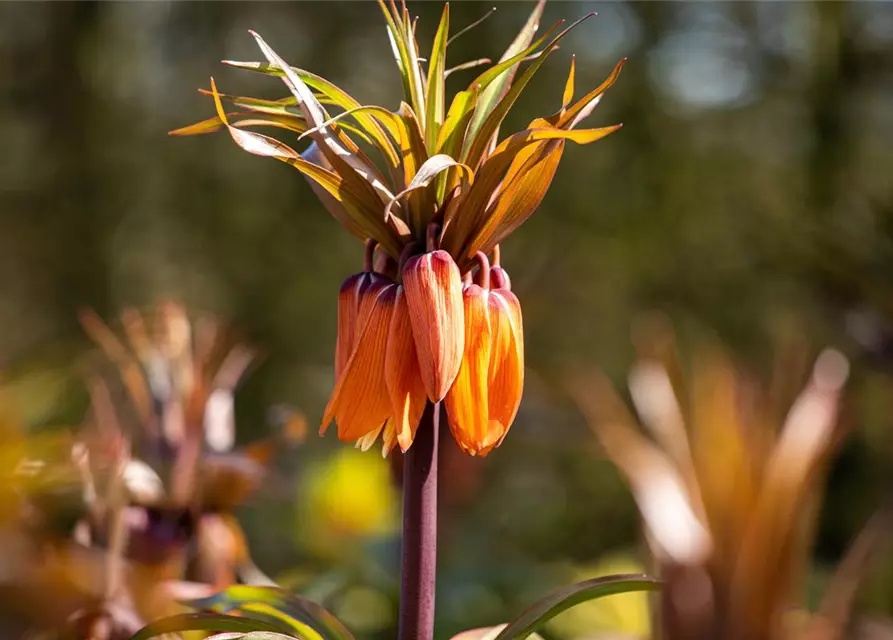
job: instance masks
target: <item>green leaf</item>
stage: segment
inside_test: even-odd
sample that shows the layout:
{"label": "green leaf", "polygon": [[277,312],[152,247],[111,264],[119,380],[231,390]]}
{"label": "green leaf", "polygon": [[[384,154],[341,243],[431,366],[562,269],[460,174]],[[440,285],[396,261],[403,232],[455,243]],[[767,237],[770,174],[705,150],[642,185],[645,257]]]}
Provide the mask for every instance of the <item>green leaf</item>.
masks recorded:
{"label": "green leaf", "polygon": [[562,612],[578,604],[595,599],[616,594],[638,591],[656,590],[661,585],[659,581],[645,575],[614,575],[585,581],[559,589],[529,608],[503,630],[494,640],[522,640],[528,637],[550,620]]}
{"label": "green leaf", "polygon": [[[220,98],[244,109],[261,113],[280,114],[287,114],[302,117],[289,109],[289,107],[296,108],[298,103],[294,96],[289,96],[283,99],[277,100],[268,100],[243,96],[236,96],[218,92]],[[199,89],[199,93],[210,96],[212,95],[212,91],[205,89]],[[317,94],[317,99],[324,100],[330,104],[333,102],[322,96]]]}
{"label": "green leaf", "polygon": [[[482,86],[481,99],[471,123],[469,137],[473,138],[496,103],[505,93],[514,76],[520,62],[542,44],[548,36],[551,30],[545,34],[534,44],[530,44],[538,28],[545,4],[545,0],[539,0],[528,18],[526,23],[501,58],[500,63],[489,70],[474,82]],[[557,24],[551,28],[557,28]]]}
{"label": "green leaf", "polygon": [[294,636],[271,632],[258,631],[260,632],[238,633],[224,633],[211,635],[207,640],[292,640]]}
{"label": "green leaf", "polygon": [[[493,640],[509,625],[503,624],[494,627],[474,629],[463,632],[451,638],[451,640]],[[535,633],[528,636],[532,640],[543,640],[540,635]]]}
{"label": "green leaf", "polygon": [[426,187],[441,174],[454,168],[459,169],[464,176],[465,182],[473,181],[474,173],[469,167],[444,154],[439,154],[429,158],[420,168],[406,189],[397,194],[387,205],[385,209],[385,216],[389,217],[391,208],[397,201],[412,192]]}
{"label": "green leaf", "polygon": [[[257,126],[267,126],[286,129],[298,133],[304,133],[307,129],[306,123],[302,118],[293,115],[285,116],[267,115],[263,118],[258,118],[253,112],[235,112],[226,114],[227,118],[238,119],[230,123],[233,126],[243,128]],[[198,135],[206,134],[215,132],[227,126],[217,115],[213,117],[191,125],[170,131],[169,135],[181,136]]]}
{"label": "green leaf", "polygon": [[346,148],[341,144],[346,141],[337,135],[337,131],[322,126],[330,118],[310,89],[299,76],[256,32],[250,31],[262,52],[269,62],[279,67],[285,73],[281,78],[297,100],[307,122],[316,128],[312,136],[336,171],[349,186],[371,207],[379,206],[393,198],[376,167],[359,155],[355,146]]}
{"label": "green leaf", "polygon": [[243,618],[215,613],[188,613],[168,617],[149,624],[134,635],[130,640],[144,640],[166,634],[189,631],[249,632],[262,631],[280,633],[287,633],[289,629],[283,626],[252,619]]}
{"label": "green leaf", "polygon": [[[296,74],[310,87],[318,92],[333,104],[346,110],[354,109],[361,106],[359,102],[337,86],[322,77],[305,70],[295,67],[290,68]],[[357,116],[357,121],[375,142],[392,169],[399,166],[399,156],[374,118],[367,115]],[[264,62],[253,62],[223,61],[224,64],[237,68],[280,77],[285,75],[280,67]],[[291,98],[293,104],[297,105],[297,99]],[[319,102],[326,103],[324,99]]]}
{"label": "green leaf", "polygon": [[381,207],[368,205],[368,200],[352,191],[352,186],[348,184],[337,174],[315,163],[308,161],[288,146],[274,138],[253,132],[241,130],[228,124],[220,99],[216,92],[216,86],[212,78],[211,83],[218,115],[227,127],[231,136],[238,146],[255,155],[274,158],[291,165],[313,180],[338,202],[350,216],[350,220],[337,219],[349,230],[362,239],[373,237],[379,241],[384,249],[398,256],[401,250],[393,231],[381,218]]}
{"label": "green leaf", "polygon": [[[405,136],[401,141],[401,151],[403,158],[404,184],[409,185],[421,167],[428,159],[427,149],[424,142],[424,136],[416,115],[410,105],[402,102],[398,114],[402,119],[404,124],[403,131]],[[434,203],[434,196],[430,197],[425,193],[413,193],[408,199],[408,213],[404,218],[416,235],[420,237],[429,221],[429,215],[433,215]]]}
{"label": "green leaf", "polygon": [[[548,57],[556,48],[559,41],[578,25],[595,14],[590,13],[573,23],[553,38],[541,53],[521,75],[517,82],[511,85],[505,94],[492,109],[478,130],[474,132],[474,137],[466,139],[467,152],[463,154],[461,159],[472,167],[476,167],[482,158],[491,138],[495,135],[502,121],[529,82]],[[470,126],[470,131],[474,125],[474,119]]]}
{"label": "green leaf", "polygon": [[430,153],[436,153],[436,146],[440,129],[444,121],[445,103],[445,80],[446,50],[449,27],[449,3],[444,5],[441,21],[435,36],[429,63],[425,98],[426,104],[426,142]]}
{"label": "green leaf", "polygon": [[221,613],[237,611],[247,614],[258,614],[275,619],[299,633],[306,634],[307,640],[353,640],[353,636],[342,623],[323,607],[307,599],[275,587],[259,587],[236,585],[208,598],[194,600],[184,603],[189,606]]}
{"label": "green leaf", "polygon": [[464,63],[461,63],[445,70],[444,75],[445,79],[454,73],[465,70],[492,63],[492,60],[488,58],[478,58],[480,59],[471,60]]}
{"label": "green leaf", "polygon": [[259,632],[239,633],[224,633],[211,635],[207,640],[292,640],[295,636],[272,632],[258,631]]}
{"label": "green leaf", "polygon": [[382,107],[374,105],[362,105],[344,111],[334,116],[318,127],[309,128],[299,136],[299,140],[313,133],[320,128],[327,127],[337,123],[341,127],[352,131],[356,128],[343,122],[345,118],[352,117],[360,123],[362,114],[371,114],[398,145],[403,136],[401,130],[404,124],[398,115]]}
{"label": "green leaf", "polygon": [[[405,99],[410,103],[420,119],[425,118],[424,101],[424,94],[421,75],[411,25],[407,24],[408,15],[405,11],[402,18],[393,1],[390,1],[390,7],[383,0],[379,0],[379,4],[386,19],[388,34],[400,72],[404,88]],[[420,122],[423,130],[424,123]]]}
{"label": "green leaf", "polygon": [[456,156],[462,145],[469,120],[476,104],[478,92],[475,88],[469,91],[461,91],[455,95],[448,112],[433,152]]}

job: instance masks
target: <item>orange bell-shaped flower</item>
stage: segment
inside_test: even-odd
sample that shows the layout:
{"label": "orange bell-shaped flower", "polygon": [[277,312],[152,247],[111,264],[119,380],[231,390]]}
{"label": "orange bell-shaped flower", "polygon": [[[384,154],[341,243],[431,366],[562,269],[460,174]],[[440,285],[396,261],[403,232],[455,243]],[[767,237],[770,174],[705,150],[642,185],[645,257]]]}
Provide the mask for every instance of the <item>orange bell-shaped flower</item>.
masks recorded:
{"label": "orange bell-shaped flower", "polygon": [[338,426],[338,438],[345,441],[355,441],[375,430],[380,431],[391,414],[391,403],[386,384],[384,367],[390,323],[393,315],[397,293],[397,285],[380,276],[371,281],[368,287],[361,291],[355,326],[354,348],[339,377],[325,410],[320,432],[324,433],[333,418]]}
{"label": "orange bell-shaped flower", "polygon": [[523,391],[524,374],[523,329],[520,304],[516,296],[508,289],[497,289],[490,292],[489,309],[492,339],[491,356],[488,378],[488,398],[489,416],[491,423],[498,423],[501,433],[497,445],[502,441],[517,414]]}
{"label": "orange bell-shaped flower", "polygon": [[[468,284],[463,293],[465,317],[465,348],[459,373],[445,400],[446,408],[454,438],[464,451],[472,455],[485,455],[502,441],[517,413],[523,389],[523,342],[520,304],[514,294],[506,288],[489,291],[491,269],[485,256],[480,254],[479,284]],[[501,284],[509,284],[507,275],[499,279]]]}
{"label": "orange bell-shaped flower", "polygon": [[463,293],[465,320],[465,348],[460,368],[454,383],[446,395],[445,404],[451,430],[456,441],[465,452],[474,455],[494,445],[501,435],[491,433],[489,415],[488,386],[488,373],[490,365],[492,340],[489,305],[490,292],[475,284],[470,284]]}
{"label": "orange bell-shaped flower", "polygon": [[421,378],[428,396],[432,402],[438,402],[444,398],[457,376],[462,359],[466,333],[464,319],[462,285],[459,269],[450,254],[442,250],[435,250],[409,259],[403,270],[403,281],[410,322],[417,352]]}
{"label": "orange bell-shaped flower", "polygon": [[420,370],[418,358],[405,291],[402,286],[398,286],[394,306],[394,310],[389,329],[388,342],[384,365],[386,385],[391,401],[396,438],[402,451],[406,451],[412,443],[427,402],[427,394]]}

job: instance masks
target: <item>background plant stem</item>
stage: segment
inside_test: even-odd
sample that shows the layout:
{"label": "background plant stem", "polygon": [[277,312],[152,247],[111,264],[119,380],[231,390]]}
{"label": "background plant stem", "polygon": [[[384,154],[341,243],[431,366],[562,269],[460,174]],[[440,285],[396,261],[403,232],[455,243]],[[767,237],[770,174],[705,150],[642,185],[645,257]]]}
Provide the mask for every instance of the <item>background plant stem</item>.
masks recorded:
{"label": "background plant stem", "polygon": [[412,446],[405,455],[403,485],[403,516],[399,640],[432,640],[434,633],[434,617],[436,566],[437,518],[437,468],[441,405],[428,403]]}

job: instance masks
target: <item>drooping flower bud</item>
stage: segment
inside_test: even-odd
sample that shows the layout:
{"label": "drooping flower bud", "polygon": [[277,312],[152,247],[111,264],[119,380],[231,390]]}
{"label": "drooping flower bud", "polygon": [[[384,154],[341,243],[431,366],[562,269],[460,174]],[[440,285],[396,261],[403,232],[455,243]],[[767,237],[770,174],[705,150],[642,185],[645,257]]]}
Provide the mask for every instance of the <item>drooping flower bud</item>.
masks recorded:
{"label": "drooping flower bud", "polygon": [[355,346],[337,381],[325,411],[320,431],[324,432],[334,418],[338,428],[338,435],[341,440],[354,441],[381,427],[391,414],[391,404],[386,384],[383,364],[386,354],[389,325],[393,314],[397,290],[397,285],[381,277],[372,280],[367,288],[362,291],[354,332]]}
{"label": "drooping flower bud", "polygon": [[[520,305],[515,295],[503,287],[490,290],[495,268],[498,279],[505,272],[497,266],[491,268],[485,254],[478,253],[479,266],[475,273],[475,284],[467,285],[463,292],[466,328],[465,352],[458,376],[446,397],[445,403],[454,437],[465,452],[474,455],[484,455],[501,443],[517,413],[523,389],[523,334]],[[508,281],[507,273],[500,285]]]}
{"label": "drooping flower bud", "polygon": [[520,303],[513,293],[505,289],[496,289],[490,292],[489,311],[492,339],[491,357],[488,380],[489,396],[489,416],[491,424],[498,423],[501,434],[496,444],[501,443],[517,414],[523,391],[524,374],[523,329]]}
{"label": "drooping flower bud", "polygon": [[343,282],[339,292],[335,366],[335,377],[337,382],[341,375],[356,346],[357,335],[361,304],[368,291],[374,291],[391,281],[373,271],[372,267],[376,245],[375,241],[371,241],[366,244],[364,263],[364,271],[350,276]]}
{"label": "drooping flower bud", "polygon": [[425,408],[427,397],[425,386],[421,376],[416,346],[414,341],[410,315],[404,288],[400,285],[397,291],[393,314],[389,330],[387,350],[384,366],[386,383],[391,400],[396,437],[402,451],[406,451],[412,443],[417,428]]}
{"label": "drooping flower bud", "polygon": [[492,289],[501,289],[511,291],[511,281],[507,272],[499,265],[493,265],[490,270],[490,277]]}
{"label": "drooping flower bud", "polygon": [[355,346],[356,327],[359,311],[361,291],[367,287],[371,278],[372,274],[368,272],[360,272],[349,277],[344,281],[339,292],[335,364],[335,374],[336,380],[340,377],[352,353]]}
{"label": "drooping flower bud", "polygon": [[462,281],[458,268],[450,254],[442,250],[435,250],[409,259],[402,272],[407,305],[423,383],[429,398],[433,403],[443,399],[455,379],[462,361],[465,338],[465,327],[462,294]]}
{"label": "drooping flower bud", "polygon": [[500,265],[501,253],[500,246],[496,245],[493,249],[493,260],[492,265],[489,270],[489,276],[492,289],[496,290],[501,289],[511,291],[511,281],[508,274]]}
{"label": "drooping flower bud", "polygon": [[465,322],[465,349],[459,372],[452,386],[446,395],[445,404],[451,430],[456,441],[467,454],[475,455],[489,448],[497,442],[502,432],[491,438],[489,422],[488,371],[490,366],[492,337],[489,307],[490,292],[473,283],[464,290],[463,295]]}

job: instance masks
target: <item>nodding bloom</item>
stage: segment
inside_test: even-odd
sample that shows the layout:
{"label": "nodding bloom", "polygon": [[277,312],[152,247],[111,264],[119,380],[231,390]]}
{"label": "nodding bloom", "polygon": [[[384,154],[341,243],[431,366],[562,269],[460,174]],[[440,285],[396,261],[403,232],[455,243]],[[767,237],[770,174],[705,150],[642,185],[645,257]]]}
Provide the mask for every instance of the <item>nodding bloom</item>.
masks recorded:
{"label": "nodding bloom", "polygon": [[[562,20],[537,37],[544,2],[538,2],[524,27],[498,63],[490,65],[448,103],[444,92],[447,75],[491,63],[485,59],[446,68],[450,21],[449,5],[445,6],[430,54],[423,65],[415,35],[415,22],[405,6],[379,0],[403,84],[404,100],[396,111],[373,105],[363,105],[323,78],[285,63],[260,36],[252,32],[267,62],[226,62],[231,66],[280,77],[292,95],[275,101],[221,94],[210,80],[217,116],[170,133],[178,135],[202,134],[225,128],[245,151],[289,163],[304,175],[326,208],[347,230],[367,243],[365,270],[346,279],[339,294],[335,386],[324,415],[322,431],[334,420],[340,438],[367,449],[382,435],[385,454],[397,444],[405,451],[411,444],[426,404],[443,402],[457,443],[469,454],[484,455],[502,441],[517,412],[523,385],[523,341],[520,305],[499,259],[499,244],[532,215],[546,194],[568,141],[585,145],[611,134],[621,126],[577,129],[618,76],[623,60],[600,86],[574,101],[575,67],[573,57],[558,112],[531,121],[525,129],[499,140],[499,126],[526,86],[568,32],[590,15],[562,29]],[[303,154],[279,140],[249,129],[270,126],[312,140]],[[358,141],[377,150],[377,163],[359,147]],[[225,112],[224,100],[239,110]]]}

